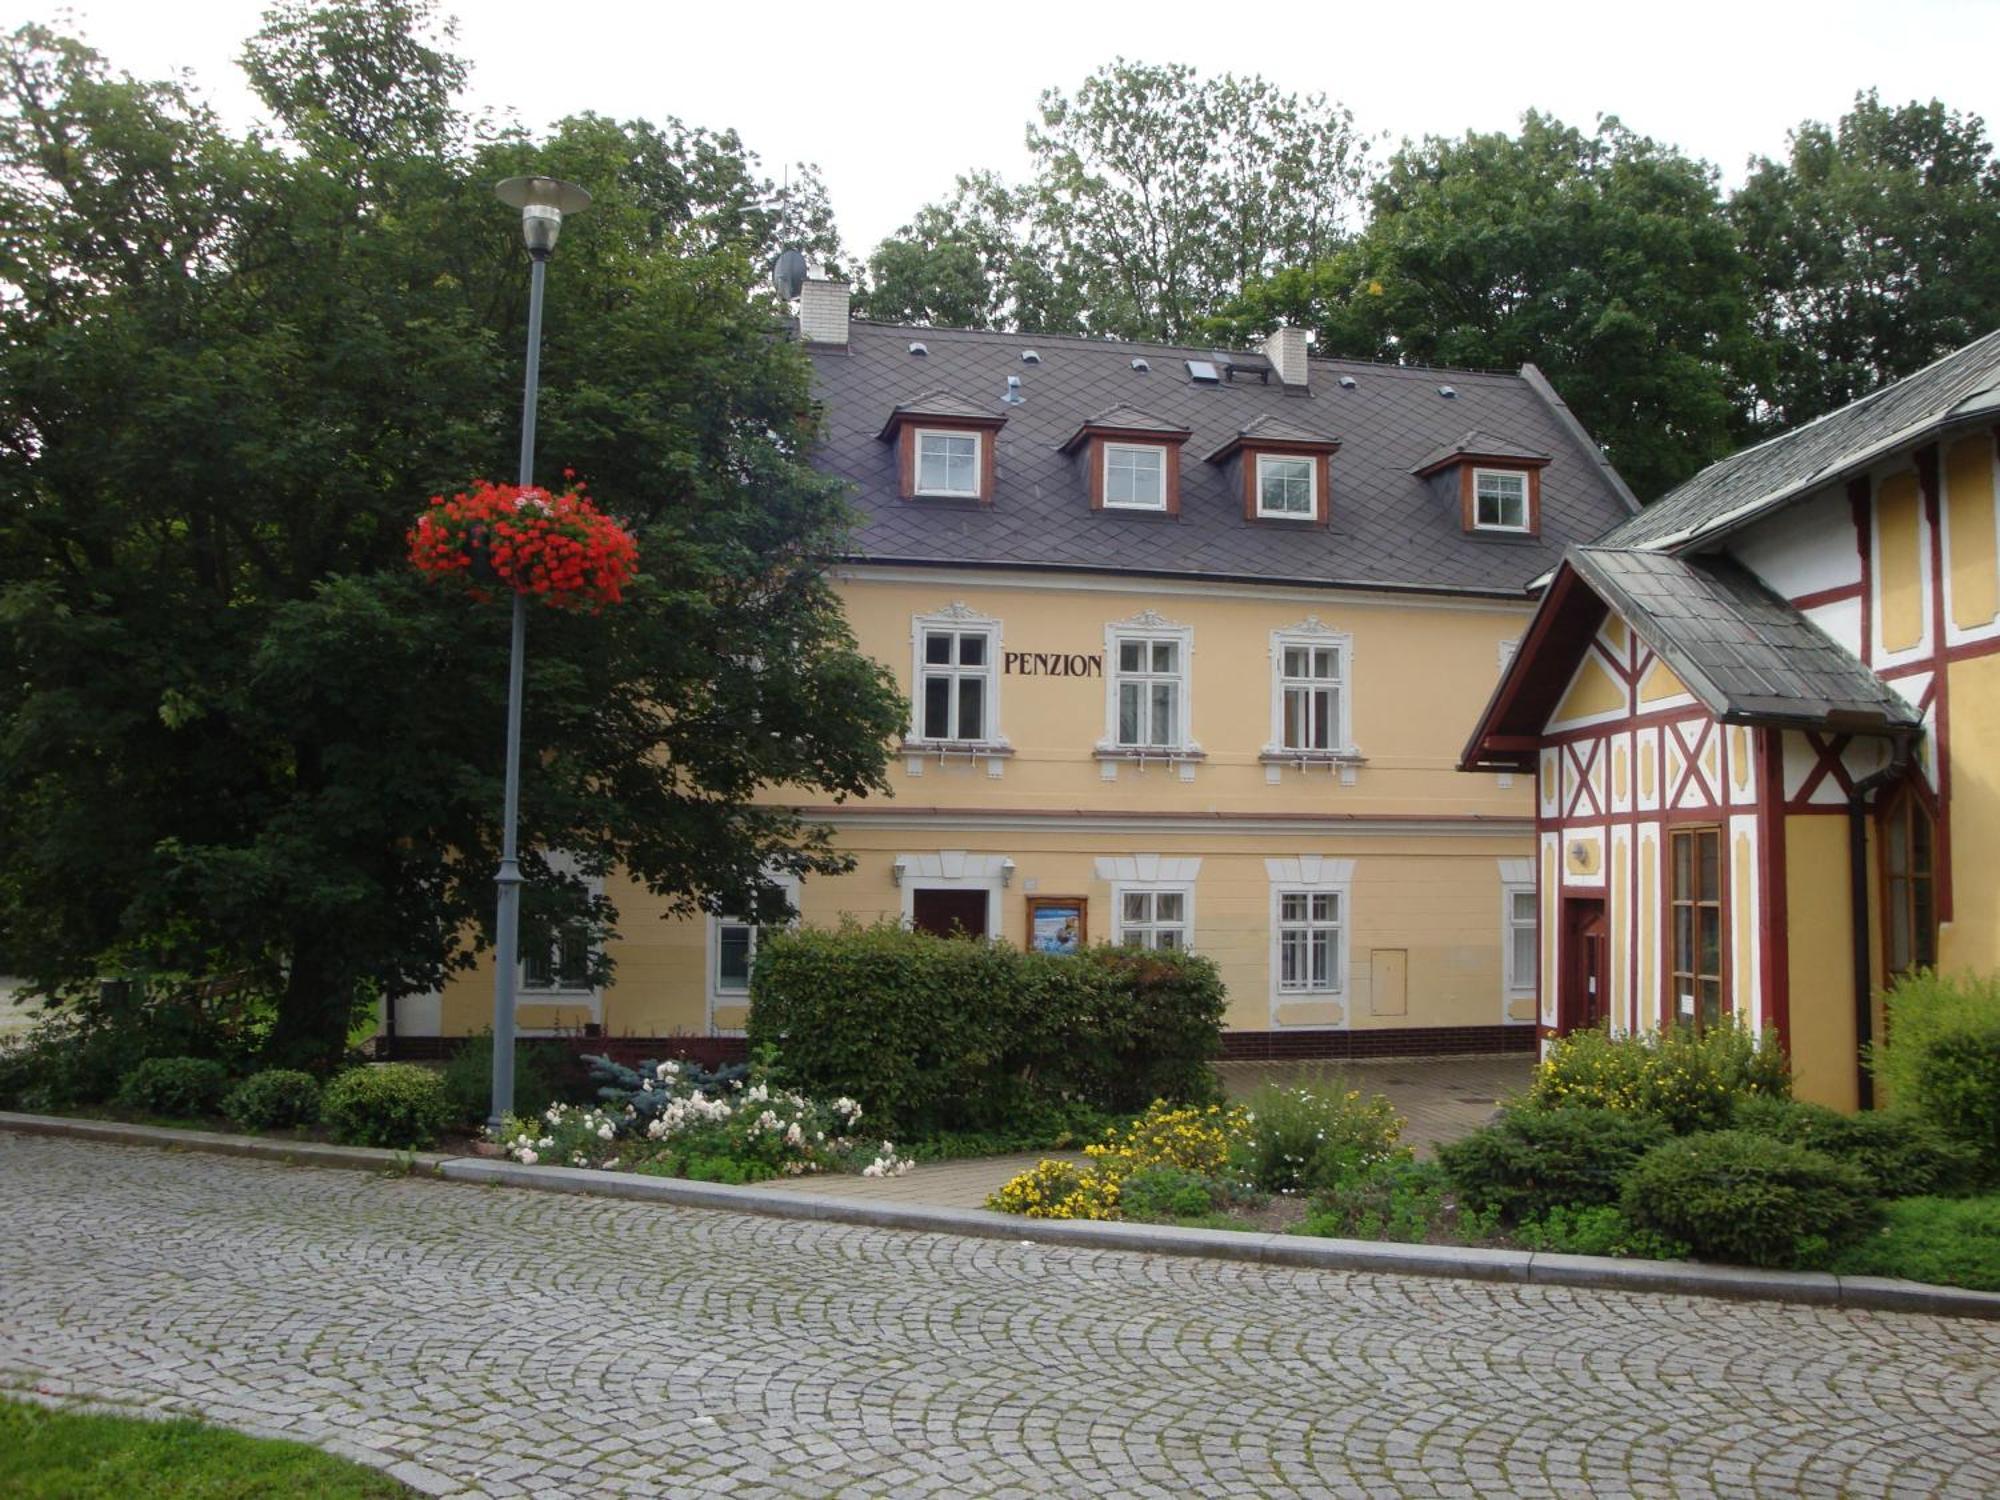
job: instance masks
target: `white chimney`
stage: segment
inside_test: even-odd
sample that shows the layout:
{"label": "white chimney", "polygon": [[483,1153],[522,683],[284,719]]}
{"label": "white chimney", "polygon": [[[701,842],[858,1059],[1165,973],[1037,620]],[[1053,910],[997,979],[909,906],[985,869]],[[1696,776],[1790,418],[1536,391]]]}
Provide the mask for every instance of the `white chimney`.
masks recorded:
{"label": "white chimney", "polygon": [[1304,388],[1308,385],[1307,334],[1303,328],[1280,326],[1264,341],[1263,352],[1270,361],[1283,386]]}
{"label": "white chimney", "polygon": [[848,343],[851,288],[847,281],[808,279],[801,289],[799,304],[799,327],[802,340],[807,343],[845,347]]}

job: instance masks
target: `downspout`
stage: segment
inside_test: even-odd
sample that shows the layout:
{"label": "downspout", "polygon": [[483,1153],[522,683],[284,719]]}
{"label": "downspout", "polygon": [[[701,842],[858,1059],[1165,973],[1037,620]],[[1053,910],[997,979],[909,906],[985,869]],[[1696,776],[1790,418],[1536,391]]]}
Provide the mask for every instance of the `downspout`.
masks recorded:
{"label": "downspout", "polygon": [[1867,801],[1872,792],[1905,776],[1910,763],[1908,742],[1900,738],[1894,741],[1890,764],[1855,782],[1850,789],[1847,807],[1848,815],[1854,1011],[1856,1040],[1857,1104],[1860,1110],[1874,1109],[1872,1077],[1864,1056],[1872,1040],[1873,1016],[1872,958],[1870,946],[1867,853]]}

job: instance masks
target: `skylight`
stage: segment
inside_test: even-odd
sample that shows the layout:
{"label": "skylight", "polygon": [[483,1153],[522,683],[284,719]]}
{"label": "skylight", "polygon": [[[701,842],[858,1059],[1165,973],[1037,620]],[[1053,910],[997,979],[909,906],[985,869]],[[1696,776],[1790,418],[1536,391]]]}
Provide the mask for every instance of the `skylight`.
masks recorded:
{"label": "skylight", "polygon": [[1191,380],[1197,383],[1219,383],[1220,375],[1214,363],[1206,360],[1189,360],[1185,362]]}

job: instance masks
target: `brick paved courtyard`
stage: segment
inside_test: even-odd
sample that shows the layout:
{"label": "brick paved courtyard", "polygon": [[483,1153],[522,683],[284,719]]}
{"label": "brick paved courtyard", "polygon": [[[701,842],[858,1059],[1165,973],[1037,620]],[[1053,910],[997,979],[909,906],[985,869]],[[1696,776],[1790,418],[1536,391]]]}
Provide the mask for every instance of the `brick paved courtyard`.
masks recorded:
{"label": "brick paved courtyard", "polygon": [[2000,1492],[2000,1324],[1468,1282],[1330,1274],[783,1221],[0,1134],[0,1383],[138,1403],[377,1452],[439,1489],[488,1494],[975,1495],[1991,1495]]}

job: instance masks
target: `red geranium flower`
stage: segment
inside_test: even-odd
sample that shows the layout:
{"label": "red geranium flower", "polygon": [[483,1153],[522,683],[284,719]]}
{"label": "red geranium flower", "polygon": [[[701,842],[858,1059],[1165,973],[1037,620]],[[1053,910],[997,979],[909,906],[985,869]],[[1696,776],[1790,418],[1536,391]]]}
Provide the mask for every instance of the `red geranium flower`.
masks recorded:
{"label": "red geranium flower", "polygon": [[430,577],[475,583],[489,577],[514,591],[558,608],[587,608],[595,611],[620,601],[623,589],[637,572],[637,540],[614,519],[603,514],[575,483],[558,494],[533,486],[497,485],[481,480],[465,493],[433,497],[408,534],[410,561]]}

